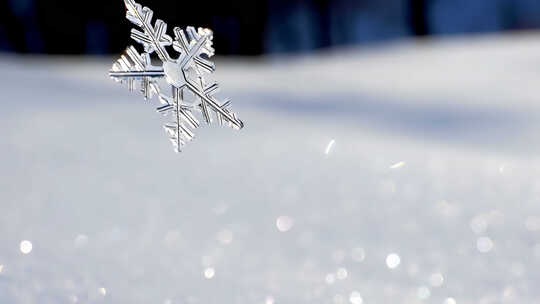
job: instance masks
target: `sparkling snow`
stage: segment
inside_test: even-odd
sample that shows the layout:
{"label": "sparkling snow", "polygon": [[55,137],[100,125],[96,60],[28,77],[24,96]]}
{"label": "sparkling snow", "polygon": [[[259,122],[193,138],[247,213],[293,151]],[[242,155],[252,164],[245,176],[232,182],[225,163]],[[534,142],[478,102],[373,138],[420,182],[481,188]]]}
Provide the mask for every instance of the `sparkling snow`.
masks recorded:
{"label": "sparkling snow", "polygon": [[540,135],[540,40],[535,33],[521,36],[452,39],[422,43],[405,42],[362,49],[341,50],[299,59],[294,57],[219,61],[217,75],[247,126],[240,133],[216,127],[202,128],[195,140],[180,156],[172,152],[161,128],[161,117],[137,95],[110,81],[106,75],[112,59],[23,57],[1,56],[0,167],[0,298],[2,303],[233,303],[336,303],[368,304],[373,303],[536,303],[540,301]]}

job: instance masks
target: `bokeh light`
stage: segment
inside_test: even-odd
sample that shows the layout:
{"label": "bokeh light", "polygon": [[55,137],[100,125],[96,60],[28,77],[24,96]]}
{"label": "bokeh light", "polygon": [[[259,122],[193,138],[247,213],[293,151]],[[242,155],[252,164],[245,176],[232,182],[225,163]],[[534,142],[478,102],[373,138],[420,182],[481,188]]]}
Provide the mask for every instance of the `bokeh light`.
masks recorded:
{"label": "bokeh light", "polygon": [[477,239],[477,248],[479,252],[483,253],[487,253],[491,251],[494,247],[494,244],[492,240],[488,237],[481,237]]}
{"label": "bokeh light", "polygon": [[26,240],[25,240],[20,243],[20,251],[25,255],[30,253],[33,249],[33,245],[30,241]]}
{"label": "bokeh light", "polygon": [[363,299],[360,293],[361,292],[356,291],[352,291],[350,295],[349,300],[351,304],[363,304]]}
{"label": "bokeh light", "polygon": [[401,259],[399,255],[394,253],[387,255],[386,261],[387,267],[391,269],[396,269],[401,263]]}
{"label": "bokeh light", "polygon": [[210,279],[214,278],[215,274],[215,269],[210,267],[204,270],[204,276],[206,279]]}
{"label": "bokeh light", "polygon": [[287,216],[280,216],[276,221],[276,225],[279,231],[282,232],[287,232],[292,229],[292,228],[294,225],[294,221],[291,217]]}
{"label": "bokeh light", "polygon": [[456,300],[454,298],[448,297],[450,298],[445,299],[444,304],[457,304]]}

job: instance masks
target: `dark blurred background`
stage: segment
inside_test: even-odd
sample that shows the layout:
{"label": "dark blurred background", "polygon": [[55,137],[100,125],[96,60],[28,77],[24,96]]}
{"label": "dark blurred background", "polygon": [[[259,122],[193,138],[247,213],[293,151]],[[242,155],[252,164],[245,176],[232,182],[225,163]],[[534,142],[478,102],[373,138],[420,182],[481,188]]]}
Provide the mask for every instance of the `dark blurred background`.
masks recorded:
{"label": "dark blurred background", "polygon": [[[175,1],[139,0],[140,3],[153,9],[157,17],[167,22],[170,27],[192,25],[212,28],[215,32],[215,42],[219,53],[225,55],[258,55],[268,53],[302,52],[334,46],[369,43],[410,36],[423,36],[468,33],[481,33],[511,30],[540,28],[540,0],[359,0],[355,1],[341,0],[291,0],[217,1],[213,3],[206,1]],[[105,54],[121,52],[129,42],[129,31],[131,26],[124,17],[125,11],[123,0],[72,1],[52,0],[1,0],[0,5],[0,51],[7,52],[59,54]]]}

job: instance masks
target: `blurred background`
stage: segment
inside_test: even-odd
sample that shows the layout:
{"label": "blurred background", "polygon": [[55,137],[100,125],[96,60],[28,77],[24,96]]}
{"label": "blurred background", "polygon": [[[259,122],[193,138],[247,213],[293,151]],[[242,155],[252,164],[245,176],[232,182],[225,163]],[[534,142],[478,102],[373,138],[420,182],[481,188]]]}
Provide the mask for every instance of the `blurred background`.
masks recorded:
{"label": "blurred background", "polygon": [[181,154],[175,154],[162,126],[171,118],[156,113],[157,98],[145,102],[138,90],[132,91],[108,78],[109,68],[128,44],[142,48],[128,38],[130,29],[122,0],[97,1],[0,0],[0,304],[383,304],[540,304],[540,30],[540,0],[388,0],[175,1],[139,0],[170,26],[209,26],[215,31],[217,71],[209,76],[221,84],[220,98],[232,98],[232,109],[247,126],[241,131],[204,125]]}
{"label": "blurred background", "polygon": [[[481,33],[513,30],[532,29],[540,27],[540,2],[535,0],[350,0],[272,0],[250,1],[217,1],[203,5],[198,1],[166,1],[148,0],[143,4],[154,9],[157,15],[171,26],[181,26],[192,25],[214,28],[218,53],[226,55],[257,55],[269,53],[302,52],[335,46],[370,43],[412,36],[422,36],[467,33]],[[125,10],[122,1],[92,1],[86,9],[80,2],[57,0],[5,0],[0,3],[0,50],[10,52],[60,54],[104,54],[121,52],[128,41],[129,24],[123,20]]]}

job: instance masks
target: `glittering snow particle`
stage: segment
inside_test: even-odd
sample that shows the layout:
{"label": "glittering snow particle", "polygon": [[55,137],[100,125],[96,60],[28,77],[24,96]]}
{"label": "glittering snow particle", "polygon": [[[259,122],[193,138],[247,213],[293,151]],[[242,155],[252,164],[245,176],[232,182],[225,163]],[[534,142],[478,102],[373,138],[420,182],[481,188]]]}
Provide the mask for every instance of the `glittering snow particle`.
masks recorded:
{"label": "glittering snow particle", "polygon": [[271,296],[267,296],[265,300],[265,304],[273,304],[275,303],[275,299]]}
{"label": "glittering snow particle", "polygon": [[486,237],[482,237],[477,239],[477,248],[479,252],[483,253],[487,253],[491,251],[493,249],[494,245],[493,241],[490,238]]}
{"label": "glittering snow particle", "polygon": [[470,225],[471,229],[474,233],[478,235],[482,234],[486,231],[488,227],[488,223],[487,220],[484,216],[480,215],[475,217],[471,220],[471,221]]}
{"label": "glittering snow particle", "polygon": [[363,304],[363,299],[361,295],[358,291],[353,291],[350,295],[349,300],[351,304]]}
{"label": "glittering snow particle", "polygon": [[277,227],[280,232],[286,232],[292,229],[293,225],[294,225],[294,221],[291,217],[287,216],[280,216],[276,221],[276,225]]}
{"label": "glittering snow particle", "polygon": [[456,300],[455,299],[450,297],[451,298],[447,298],[444,302],[444,304],[457,304]]}
{"label": "glittering snow particle", "polygon": [[325,154],[328,155],[330,154],[336,142],[333,138],[328,144],[325,150]]}
{"label": "glittering snow particle", "polygon": [[391,269],[395,269],[400,265],[401,261],[401,259],[399,255],[394,253],[388,255],[386,261],[387,267]]}
{"label": "glittering snow particle", "polygon": [[24,255],[28,254],[33,250],[33,246],[31,242],[27,240],[25,240],[20,243],[20,250]]}
{"label": "glittering snow particle", "polygon": [[215,269],[210,267],[208,268],[206,268],[204,272],[204,277],[207,279],[212,279],[215,275]]}
{"label": "glittering snow particle", "polygon": [[329,285],[330,285],[334,284],[336,280],[336,276],[334,274],[330,273],[331,274],[327,274],[325,278],[325,282]]}
{"label": "glittering snow particle", "polygon": [[390,169],[398,169],[403,167],[407,164],[403,161],[399,162],[391,166]]}
{"label": "glittering snow particle", "polygon": [[348,276],[348,272],[346,268],[339,268],[336,273],[336,277],[340,280],[343,280],[347,278]]}

